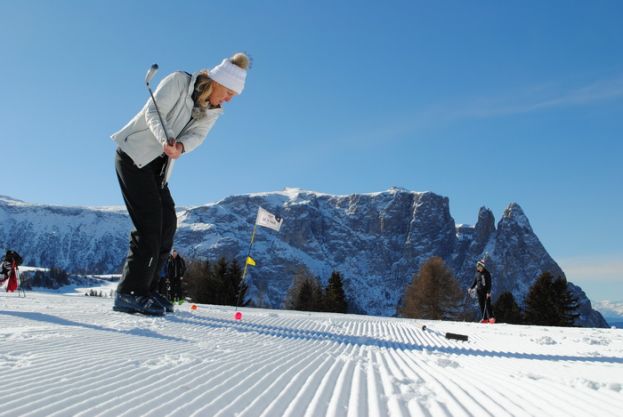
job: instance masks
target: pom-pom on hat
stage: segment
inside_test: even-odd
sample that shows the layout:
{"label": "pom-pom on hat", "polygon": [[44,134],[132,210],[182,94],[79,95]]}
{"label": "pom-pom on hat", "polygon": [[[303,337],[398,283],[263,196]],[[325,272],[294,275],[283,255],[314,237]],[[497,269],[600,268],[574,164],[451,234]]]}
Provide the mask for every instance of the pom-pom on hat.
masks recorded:
{"label": "pom-pom on hat", "polygon": [[238,95],[243,91],[245,83],[247,72],[246,70],[232,63],[230,58],[225,58],[221,63],[208,71],[208,74],[210,78],[229,89],[235,91]]}

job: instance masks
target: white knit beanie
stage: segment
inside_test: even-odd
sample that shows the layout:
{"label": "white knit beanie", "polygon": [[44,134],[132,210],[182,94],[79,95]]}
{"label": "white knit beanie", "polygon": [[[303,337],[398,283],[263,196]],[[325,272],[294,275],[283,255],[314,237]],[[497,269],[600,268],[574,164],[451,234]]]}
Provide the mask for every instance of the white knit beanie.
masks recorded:
{"label": "white knit beanie", "polygon": [[229,58],[226,58],[218,65],[208,71],[208,74],[211,79],[226,87],[227,88],[232,90],[239,94],[243,91],[247,73],[247,71],[232,63]]}

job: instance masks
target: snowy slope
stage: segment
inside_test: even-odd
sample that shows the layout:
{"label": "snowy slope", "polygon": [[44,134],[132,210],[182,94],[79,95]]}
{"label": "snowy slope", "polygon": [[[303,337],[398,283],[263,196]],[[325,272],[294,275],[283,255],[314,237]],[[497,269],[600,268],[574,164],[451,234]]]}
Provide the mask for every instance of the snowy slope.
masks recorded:
{"label": "snowy slope", "polygon": [[[422,321],[404,319],[253,309],[243,309],[243,321],[234,321],[232,308],[205,305],[193,311],[187,304],[163,318],[152,318],[112,312],[110,299],[80,296],[80,289],[74,295],[28,292],[26,299],[0,292],[0,379],[5,392],[0,408],[0,417],[23,416],[153,417],[158,416],[315,416],[497,416],[620,416],[623,399],[623,331],[612,329],[557,328]],[[469,342],[451,341],[442,336],[447,331],[469,335]]]}

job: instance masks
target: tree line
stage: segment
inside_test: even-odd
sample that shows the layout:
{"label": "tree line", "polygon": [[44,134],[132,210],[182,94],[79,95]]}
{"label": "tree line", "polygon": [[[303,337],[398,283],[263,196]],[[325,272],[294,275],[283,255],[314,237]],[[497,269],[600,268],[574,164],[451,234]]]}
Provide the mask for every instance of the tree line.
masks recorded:
{"label": "tree line", "polygon": [[[235,305],[239,300],[239,305],[248,305],[249,301],[245,300],[248,289],[247,283],[242,282],[243,270],[235,259],[229,261],[222,256],[217,262],[203,261],[191,261],[184,276],[182,288],[186,298],[193,302],[205,304],[226,305]],[[348,302],[344,291],[343,278],[339,272],[334,271],[329,278],[327,286],[323,287],[318,278],[313,276],[306,269],[301,268],[294,275],[292,285],[288,292],[283,306],[287,309],[305,311],[315,311],[345,313],[348,311]]]}
{"label": "tree line", "polygon": [[185,296],[193,302],[204,304],[223,305],[235,305],[240,299],[240,305],[245,305],[245,299],[248,287],[242,280],[243,271],[236,259],[228,261],[225,257],[221,257],[215,263],[208,260],[198,261],[191,261],[188,265],[182,283],[182,290]]}
{"label": "tree line", "polygon": [[[472,301],[466,298],[452,272],[440,257],[432,257],[423,264],[406,287],[397,310],[398,317],[440,320],[474,321],[476,317]],[[552,326],[573,326],[578,316],[578,299],[572,294],[564,277],[554,277],[550,272],[543,272],[531,286],[524,300],[524,309],[520,308],[511,292],[502,292],[493,305],[496,321],[504,323]],[[186,298],[195,303],[221,305],[248,305],[246,298],[248,287],[242,280],[243,271],[236,259],[228,260],[222,256],[216,262],[207,260],[190,262],[183,280],[182,289]],[[333,271],[325,286],[305,268],[300,268],[294,275],[284,302],[284,308],[293,310],[344,313],[349,312],[349,296],[344,285],[344,278],[340,272]],[[59,268],[52,268],[48,271],[37,271],[25,281],[25,288],[36,287],[58,288],[69,283],[68,273]]]}
{"label": "tree line", "polygon": [[[440,257],[433,257],[423,264],[411,283],[406,287],[398,313],[401,317],[441,320],[475,320],[474,311],[472,302],[467,300],[456,279]],[[543,272],[531,286],[524,301],[525,309],[520,308],[511,292],[503,292],[492,306],[497,322],[520,324],[552,326],[573,326],[578,316],[578,301],[567,286],[567,281],[562,277],[554,277],[550,272]],[[495,277],[493,279],[495,287]]]}
{"label": "tree line", "polygon": [[305,269],[300,269],[294,276],[293,283],[288,291],[284,305],[286,309],[293,310],[344,313],[348,312],[348,304],[341,273],[334,270],[328,280],[326,287],[322,285],[319,278],[312,275]]}

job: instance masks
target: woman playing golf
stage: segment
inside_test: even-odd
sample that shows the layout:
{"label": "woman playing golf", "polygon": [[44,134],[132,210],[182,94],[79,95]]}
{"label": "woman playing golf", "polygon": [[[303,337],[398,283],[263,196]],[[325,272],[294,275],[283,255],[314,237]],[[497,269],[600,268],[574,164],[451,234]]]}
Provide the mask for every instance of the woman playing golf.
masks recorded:
{"label": "woman playing golf", "polygon": [[[150,315],[162,315],[167,311],[174,311],[171,303],[157,293],[160,270],[172,247],[177,224],[174,202],[166,182],[171,171],[173,161],[185,153],[191,152],[201,144],[223,111],[221,106],[243,91],[250,59],[243,53],[237,53],[209,70],[203,70],[191,75],[185,72],[174,72],[163,79],[154,93],[139,112],[120,130],[111,136],[117,144],[115,167],[124,201],[134,226],[130,238],[129,250],[117,289],[113,310],[130,313],[140,313]],[[154,66],[146,79],[147,87],[154,71],[158,66]]]}

